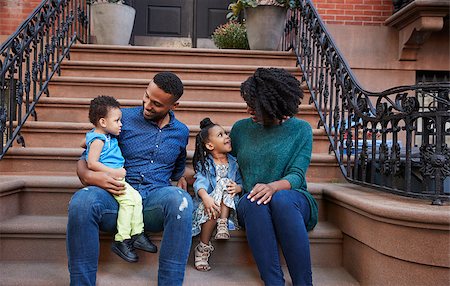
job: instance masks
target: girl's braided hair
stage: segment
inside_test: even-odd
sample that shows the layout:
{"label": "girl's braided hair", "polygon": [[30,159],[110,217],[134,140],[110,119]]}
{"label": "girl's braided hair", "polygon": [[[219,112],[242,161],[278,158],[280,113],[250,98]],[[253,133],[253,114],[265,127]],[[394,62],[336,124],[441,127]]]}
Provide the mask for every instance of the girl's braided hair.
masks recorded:
{"label": "girl's braided hair", "polygon": [[298,106],[303,98],[303,92],[300,86],[300,82],[290,73],[283,69],[275,68],[258,68],[253,75],[249,77],[246,81],[241,84],[241,95],[249,107],[255,110],[257,117],[263,120],[264,125],[270,124],[275,119],[282,120],[286,117],[294,116],[298,111]]}
{"label": "girl's braided hair", "polygon": [[193,157],[193,165],[195,172],[205,173],[207,166],[208,162],[206,160],[209,151],[204,144],[208,143],[209,129],[217,125],[212,122],[209,118],[204,118],[200,123],[200,130],[196,137],[195,145],[195,149]]}

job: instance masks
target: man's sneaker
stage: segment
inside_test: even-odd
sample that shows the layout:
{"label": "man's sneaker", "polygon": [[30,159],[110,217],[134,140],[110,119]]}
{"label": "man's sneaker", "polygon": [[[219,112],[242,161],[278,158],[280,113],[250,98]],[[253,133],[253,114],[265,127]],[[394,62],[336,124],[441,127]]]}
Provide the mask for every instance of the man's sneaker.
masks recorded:
{"label": "man's sneaker", "polygon": [[133,263],[138,261],[138,255],[135,253],[133,248],[131,239],[127,239],[121,242],[119,241],[115,241],[112,243],[111,250],[123,259],[129,262]]}
{"label": "man's sneaker", "polygon": [[153,244],[143,231],[141,234],[139,234],[132,236],[133,246],[135,249],[139,249],[147,252],[156,253],[157,251],[157,246]]}

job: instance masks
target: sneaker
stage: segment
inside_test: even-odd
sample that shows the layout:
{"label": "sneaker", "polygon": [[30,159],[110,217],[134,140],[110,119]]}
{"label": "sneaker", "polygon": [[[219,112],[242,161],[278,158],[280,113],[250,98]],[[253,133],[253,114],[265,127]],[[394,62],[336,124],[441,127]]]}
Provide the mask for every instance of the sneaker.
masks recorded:
{"label": "sneaker", "polygon": [[156,253],[157,251],[157,246],[153,244],[143,231],[141,234],[139,234],[132,236],[133,246],[135,249],[139,249],[144,251],[152,253]]}
{"label": "sneaker", "polygon": [[119,241],[115,241],[112,243],[111,250],[123,259],[127,261],[128,262],[133,263],[138,261],[138,255],[135,253],[133,248],[131,239],[127,239],[121,242]]}

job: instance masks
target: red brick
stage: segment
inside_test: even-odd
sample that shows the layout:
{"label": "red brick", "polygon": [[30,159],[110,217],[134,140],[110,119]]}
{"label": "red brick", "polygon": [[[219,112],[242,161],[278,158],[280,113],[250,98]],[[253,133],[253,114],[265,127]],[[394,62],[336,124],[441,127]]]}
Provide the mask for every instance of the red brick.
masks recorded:
{"label": "red brick", "polygon": [[372,10],[372,5],[355,5],[354,9],[357,10]]}
{"label": "red brick", "polygon": [[368,16],[356,16],[355,15],[354,20],[359,21],[364,21],[364,22],[368,21],[372,21],[372,17]]}
{"label": "red brick", "polygon": [[324,4],[317,4],[316,7],[320,9],[334,9],[336,8],[336,4],[322,3]]}
{"label": "red brick", "polygon": [[364,0],[363,3],[366,4],[377,5],[382,4],[383,1],[381,0]]}
{"label": "red brick", "polygon": [[322,15],[322,20],[328,21],[329,20],[335,20],[335,16],[333,15],[324,15],[323,17]]}
{"label": "red brick", "polygon": [[345,10],[345,15],[362,15],[362,11],[356,10]]}
{"label": "red brick", "polygon": [[345,0],[345,3],[348,4],[362,4],[363,2],[363,0]]}
{"label": "red brick", "polygon": [[332,24],[344,24],[344,22],[342,21],[327,21],[327,23]]}
{"label": "red brick", "polygon": [[341,20],[345,21],[349,20],[353,20],[354,19],[353,16],[345,16],[337,15],[336,18],[336,20],[339,20],[337,21]]}
{"label": "red brick", "polygon": [[380,11],[363,11],[363,15],[379,16],[382,16],[382,12]]}
{"label": "red brick", "polygon": [[340,10],[330,9],[329,10],[325,10],[325,14],[330,15],[330,14],[335,15],[343,15],[345,13],[344,10]]}
{"label": "red brick", "polygon": [[372,17],[372,21],[377,22],[383,22],[388,18],[386,17]]}
{"label": "red brick", "polygon": [[350,10],[354,9],[354,5],[352,4],[336,4],[336,8],[339,9],[343,9],[345,10],[352,9]]}

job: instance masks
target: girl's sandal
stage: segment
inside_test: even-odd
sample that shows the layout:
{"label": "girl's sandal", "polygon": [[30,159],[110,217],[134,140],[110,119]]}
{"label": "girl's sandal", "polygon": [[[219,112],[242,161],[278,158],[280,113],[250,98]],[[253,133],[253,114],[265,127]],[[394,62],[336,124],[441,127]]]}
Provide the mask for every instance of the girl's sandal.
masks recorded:
{"label": "girl's sandal", "polygon": [[226,218],[220,218],[218,219],[217,220],[217,231],[215,237],[216,240],[226,240],[230,238],[230,235],[228,229],[228,222],[227,224],[228,219]]}
{"label": "girl's sandal", "polygon": [[211,268],[208,262],[209,256],[210,258],[211,252],[215,249],[209,241],[209,245],[206,244],[202,242],[200,242],[195,248],[195,268],[199,271],[209,271]]}

